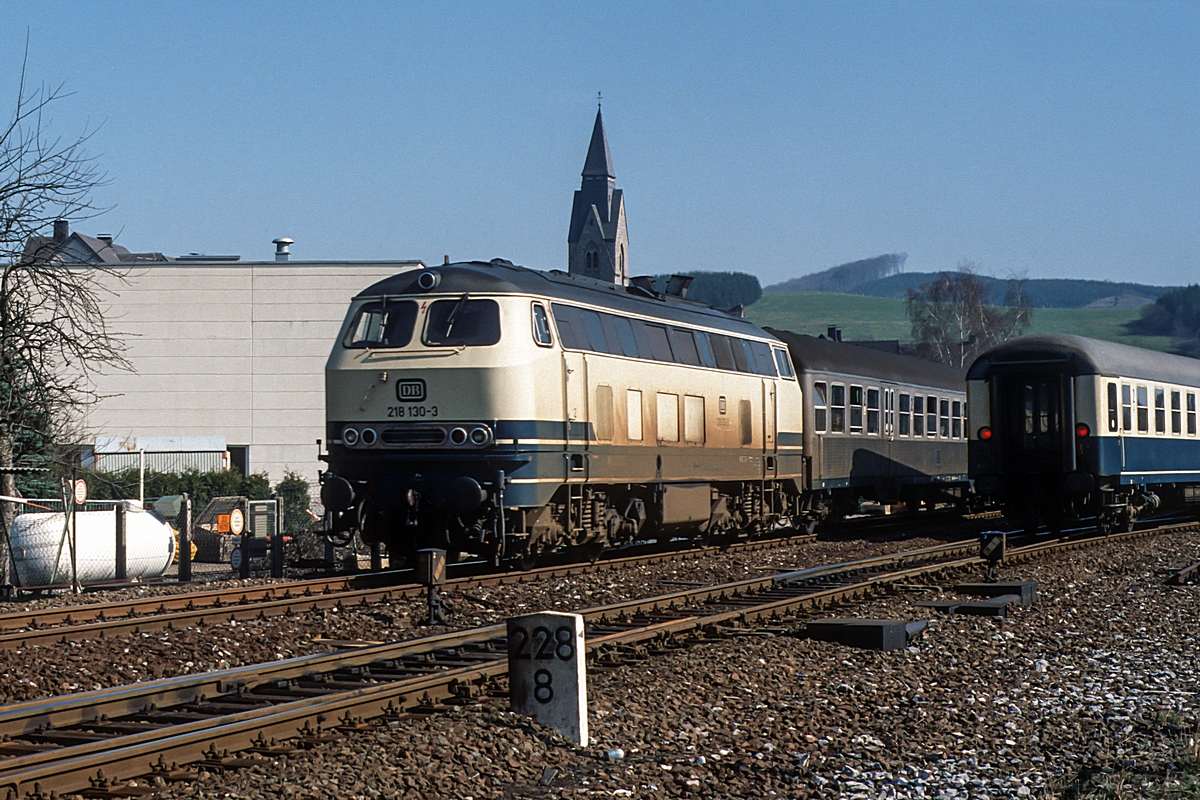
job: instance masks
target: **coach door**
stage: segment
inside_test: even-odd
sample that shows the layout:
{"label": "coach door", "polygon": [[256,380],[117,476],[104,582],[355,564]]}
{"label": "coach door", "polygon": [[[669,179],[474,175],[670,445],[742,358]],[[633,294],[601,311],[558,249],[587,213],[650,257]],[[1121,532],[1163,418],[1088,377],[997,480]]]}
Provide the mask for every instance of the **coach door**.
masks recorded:
{"label": "coach door", "polygon": [[1070,428],[1064,421],[1070,408],[1064,408],[1063,383],[1065,376],[1056,372],[1022,372],[1001,376],[1001,407],[1005,418],[1001,445],[1004,459],[1004,473],[1012,475],[1024,473],[1041,474],[1058,474],[1071,467],[1065,461],[1065,454],[1071,450],[1064,447],[1064,432]]}

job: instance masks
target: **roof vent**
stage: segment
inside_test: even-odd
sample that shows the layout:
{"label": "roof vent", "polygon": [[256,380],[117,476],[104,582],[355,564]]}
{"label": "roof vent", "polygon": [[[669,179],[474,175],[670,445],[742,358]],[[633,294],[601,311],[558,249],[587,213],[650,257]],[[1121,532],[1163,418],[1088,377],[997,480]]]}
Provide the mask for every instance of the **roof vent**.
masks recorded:
{"label": "roof vent", "polygon": [[113,234],[109,233],[99,233],[96,238],[104,242],[108,245],[111,246],[113,242]]}
{"label": "roof vent", "polygon": [[290,238],[284,237],[273,239],[273,242],[276,246],[275,260],[278,262],[287,262],[290,258],[290,245],[295,242]]}
{"label": "roof vent", "polygon": [[842,333],[837,326],[829,326],[827,330],[826,338],[832,341],[842,341]]}
{"label": "roof vent", "polygon": [[628,290],[642,294],[645,296],[657,299],[660,295],[654,282],[650,276],[635,276],[629,280]]}
{"label": "roof vent", "polygon": [[666,294],[670,296],[675,296],[685,300],[688,288],[694,279],[692,276],[682,275],[671,275],[668,281],[666,289]]}

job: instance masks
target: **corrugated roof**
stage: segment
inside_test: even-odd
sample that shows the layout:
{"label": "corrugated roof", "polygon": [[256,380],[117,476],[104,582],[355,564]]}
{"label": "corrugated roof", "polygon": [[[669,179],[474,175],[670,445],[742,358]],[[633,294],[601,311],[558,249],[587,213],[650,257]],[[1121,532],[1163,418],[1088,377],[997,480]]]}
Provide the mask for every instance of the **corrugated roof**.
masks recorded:
{"label": "corrugated roof", "polygon": [[1047,334],[1021,337],[1001,344],[981,354],[968,370],[968,380],[983,380],[994,367],[1034,367],[1061,363],[1074,375],[1097,374],[1200,386],[1200,360],[1112,342],[1065,334]]}
{"label": "corrugated roof", "polygon": [[966,372],[954,367],[909,356],[892,354],[879,350],[807,335],[768,328],[766,330],[787,344],[798,373],[813,372],[830,372],[874,377],[880,380],[961,391],[965,389]]}

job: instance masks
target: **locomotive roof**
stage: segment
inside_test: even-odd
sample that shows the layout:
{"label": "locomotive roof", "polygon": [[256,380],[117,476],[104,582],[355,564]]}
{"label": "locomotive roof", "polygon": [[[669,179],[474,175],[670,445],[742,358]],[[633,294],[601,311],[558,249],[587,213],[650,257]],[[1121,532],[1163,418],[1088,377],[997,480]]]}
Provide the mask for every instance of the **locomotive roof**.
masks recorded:
{"label": "locomotive roof", "polygon": [[[405,271],[379,281],[360,292],[355,299],[386,296],[477,293],[486,294],[526,294],[605,307],[615,312],[651,316],[671,321],[711,327],[737,334],[773,338],[751,322],[699,303],[668,295],[647,296],[635,288],[571,275],[554,270],[547,272],[521,267],[499,259],[489,262],[461,262]],[[417,276],[426,271],[437,274],[440,280],[435,288],[427,292],[417,285]]]}
{"label": "locomotive roof", "polygon": [[909,356],[893,354],[870,348],[812,336],[767,328],[766,330],[787,344],[798,372],[828,372],[869,377],[877,380],[962,391],[965,387],[965,372],[954,367]]}
{"label": "locomotive roof", "polygon": [[1164,353],[1112,342],[1065,334],[1047,334],[1021,337],[1001,344],[985,352],[977,358],[968,371],[968,380],[983,380],[994,365],[1035,366],[1042,364],[1066,363],[1075,375],[1107,375],[1192,385],[1200,385],[1200,360]]}

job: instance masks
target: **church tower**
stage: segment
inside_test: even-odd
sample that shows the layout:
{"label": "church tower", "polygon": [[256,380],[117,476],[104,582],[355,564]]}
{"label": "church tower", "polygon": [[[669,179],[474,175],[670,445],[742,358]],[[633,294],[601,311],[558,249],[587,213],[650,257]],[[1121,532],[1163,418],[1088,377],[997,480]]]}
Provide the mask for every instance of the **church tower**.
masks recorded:
{"label": "church tower", "polygon": [[568,273],[624,285],[628,277],[627,255],[628,244],[623,191],[615,188],[615,177],[600,110],[598,108],[590,143],[582,174],[582,188],[575,193],[568,239],[569,250]]}

